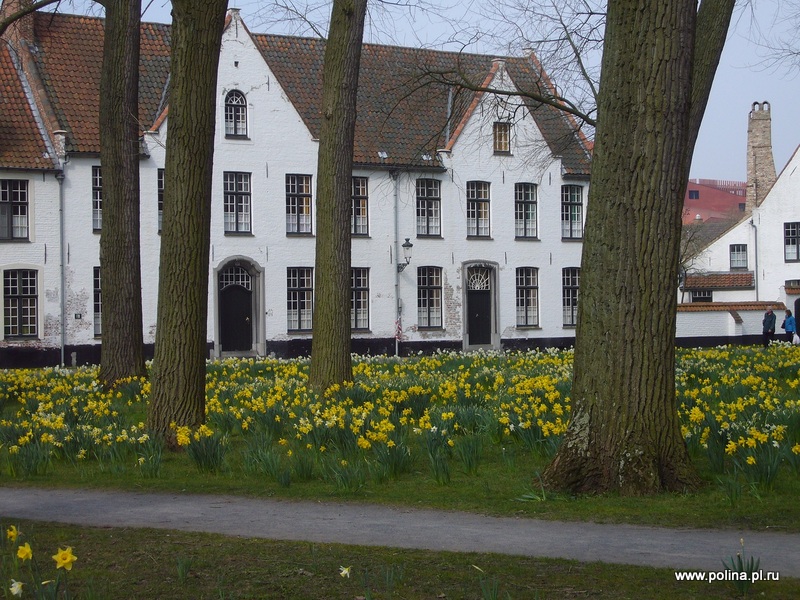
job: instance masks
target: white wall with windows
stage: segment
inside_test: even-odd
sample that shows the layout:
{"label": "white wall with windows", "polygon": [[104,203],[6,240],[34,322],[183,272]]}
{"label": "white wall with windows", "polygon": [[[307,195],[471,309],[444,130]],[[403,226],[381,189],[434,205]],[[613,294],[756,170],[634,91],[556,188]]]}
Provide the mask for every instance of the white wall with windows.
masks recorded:
{"label": "white wall with windows", "polygon": [[[554,158],[530,114],[507,100],[485,94],[459,129],[456,142],[438,155],[443,167],[384,169],[378,160],[373,167],[353,170],[351,322],[354,340],[387,340],[386,351],[392,351],[397,334],[408,346],[499,347],[509,340],[569,340],[574,336],[582,236],[588,181],[564,178],[560,159]],[[242,24],[225,29],[219,65],[209,267],[207,336],[215,357],[229,353],[267,353],[286,344],[308,342],[313,334],[318,144]],[[53,174],[1,173],[3,199],[0,206],[0,268],[7,277],[3,344],[30,325],[18,318],[24,329],[16,330],[11,315],[17,307],[35,306],[36,340],[57,348],[60,334],[59,187]],[[70,155],[63,165],[64,222],[65,332],[67,345],[99,345],[102,335],[99,243],[102,230],[102,167],[98,156]],[[159,253],[168,118],[166,114],[142,139],[146,152],[140,164],[142,293],[145,344],[155,343]],[[513,86],[501,63],[497,68],[495,85]],[[413,246],[409,265],[405,265],[402,244],[406,237]],[[27,241],[22,214],[27,209]],[[13,262],[6,250],[13,247]]]}
{"label": "white wall with windows", "polygon": [[[800,153],[796,152],[784,169],[760,206],[754,208],[752,213],[707,246],[690,265],[690,272],[701,273],[738,273],[744,271],[752,271],[755,277],[755,287],[751,289],[725,290],[713,290],[713,302],[741,302],[745,301],[782,302],[791,310],[795,311],[795,301],[800,298],[794,290],[800,287],[800,205]],[[691,302],[689,294],[679,292],[680,302]]]}
{"label": "white wall with windows", "polygon": [[60,283],[59,269],[61,248],[59,230],[59,185],[53,171],[0,170],[0,276],[2,280],[0,291],[0,302],[2,306],[3,324],[0,330],[0,346],[21,345],[27,347],[57,346],[60,335]]}

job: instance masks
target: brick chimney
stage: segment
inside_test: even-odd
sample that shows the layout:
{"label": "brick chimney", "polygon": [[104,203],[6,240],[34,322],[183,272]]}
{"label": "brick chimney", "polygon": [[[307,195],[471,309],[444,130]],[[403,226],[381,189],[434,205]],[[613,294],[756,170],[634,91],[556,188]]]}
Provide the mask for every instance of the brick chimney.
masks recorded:
{"label": "brick chimney", "polygon": [[746,208],[748,212],[761,204],[777,178],[773,154],[771,138],[771,108],[768,101],[754,102],[748,117],[747,166]]}

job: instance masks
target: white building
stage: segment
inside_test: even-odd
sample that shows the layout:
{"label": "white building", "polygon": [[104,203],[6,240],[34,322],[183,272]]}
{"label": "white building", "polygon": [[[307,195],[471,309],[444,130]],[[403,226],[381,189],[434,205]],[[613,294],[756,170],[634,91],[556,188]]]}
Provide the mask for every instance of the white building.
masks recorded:
{"label": "white building", "polygon": [[761,335],[763,314],[769,306],[775,310],[780,325],[786,307],[796,314],[800,307],[800,170],[800,152],[796,152],[776,178],[771,142],[771,108],[768,102],[752,104],[748,122],[748,203],[743,216],[736,222],[716,224],[708,223],[696,225],[700,234],[707,238],[689,262],[680,294],[678,337],[691,338],[701,336],[707,339],[755,341]]}
{"label": "white building", "polygon": [[[363,50],[353,174],[352,315],[353,351],[390,353],[443,347],[463,349],[570,345],[574,335],[590,157],[589,145],[569,118],[549,107],[493,94],[469,92],[459,85],[459,73],[499,89],[530,89],[549,84],[535,57],[495,59],[491,57],[367,44]],[[0,335],[0,365],[98,362],[102,331],[100,320],[99,239],[102,229],[102,166],[99,158],[98,95],[102,45],[102,19],[36,13],[8,31],[0,53],[0,183],[0,270],[3,274],[4,327]],[[227,354],[307,354],[313,332],[316,172],[323,41],[251,33],[233,8],[224,31],[219,67],[207,335],[210,356]],[[145,343],[152,348],[156,326],[161,183],[169,124],[167,97],[170,26],[143,23],[140,95],[143,154],[141,164],[141,260]],[[13,9],[21,0],[4,1],[4,10]],[[408,264],[402,246],[413,245]]]}

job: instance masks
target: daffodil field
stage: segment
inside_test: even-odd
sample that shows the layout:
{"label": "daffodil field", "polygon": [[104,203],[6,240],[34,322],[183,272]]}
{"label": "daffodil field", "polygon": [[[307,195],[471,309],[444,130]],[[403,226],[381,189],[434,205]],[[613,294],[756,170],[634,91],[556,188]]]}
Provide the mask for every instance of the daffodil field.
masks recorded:
{"label": "daffodil field", "polygon": [[[399,359],[391,357],[354,357],[354,381],[317,395],[308,388],[306,360],[232,359],[208,363],[206,387],[207,423],[195,431],[176,427],[177,440],[198,470],[207,473],[235,470],[243,476],[262,476],[285,486],[312,480],[329,481],[337,490],[354,491],[369,483],[422,475],[446,486],[454,470],[476,474],[489,450],[502,457],[508,452],[529,453],[544,461],[554,453],[569,421],[572,351],[552,351],[513,353],[443,353]],[[800,466],[800,348],[778,343],[766,350],[750,347],[725,347],[679,351],[676,402],[686,442],[692,454],[710,473],[769,491],[778,477],[797,477]],[[56,465],[79,468],[91,464],[152,479],[159,478],[166,453],[161,442],[149,434],[145,426],[149,388],[148,380],[122,381],[113,392],[104,392],[96,380],[97,367],[72,369],[0,370],[0,477],[46,477]]]}

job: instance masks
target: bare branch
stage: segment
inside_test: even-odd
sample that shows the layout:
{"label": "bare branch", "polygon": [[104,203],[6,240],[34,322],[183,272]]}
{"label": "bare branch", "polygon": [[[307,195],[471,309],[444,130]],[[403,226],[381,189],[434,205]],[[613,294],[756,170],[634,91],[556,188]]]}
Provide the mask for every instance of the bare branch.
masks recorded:
{"label": "bare branch", "polygon": [[62,0],[39,0],[28,5],[24,5],[20,10],[0,20],[0,35],[3,35],[10,25],[22,18],[42,8],[55,4],[60,4]]}

